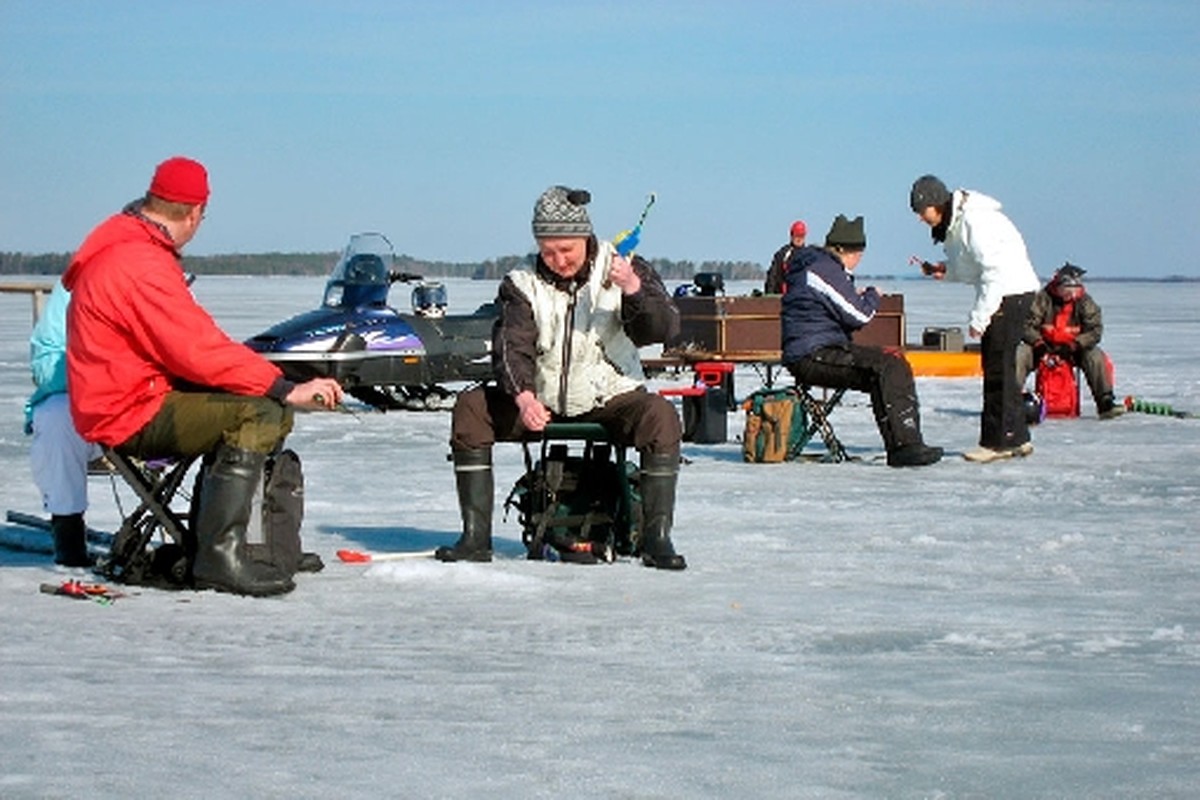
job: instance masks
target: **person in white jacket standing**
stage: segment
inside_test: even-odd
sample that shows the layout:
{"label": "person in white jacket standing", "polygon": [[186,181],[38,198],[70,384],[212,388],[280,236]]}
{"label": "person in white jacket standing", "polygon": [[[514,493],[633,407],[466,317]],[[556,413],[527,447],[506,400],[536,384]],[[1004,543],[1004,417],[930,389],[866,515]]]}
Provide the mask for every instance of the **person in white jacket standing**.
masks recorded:
{"label": "person in white jacket standing", "polygon": [[966,188],[950,192],[944,183],[934,175],[924,175],[913,182],[909,204],[920,220],[930,226],[934,242],[944,245],[945,262],[921,262],[923,273],[934,278],[974,284],[977,295],[969,316],[969,336],[980,339],[983,374],[983,406],[979,447],[964,454],[968,460],[986,462],[1030,454],[1033,450],[1023,409],[1022,388],[1017,382],[1015,363],[1025,319],[1040,282],[1029,259],[1025,242],[1014,224],[1002,212],[1000,202],[986,195]]}

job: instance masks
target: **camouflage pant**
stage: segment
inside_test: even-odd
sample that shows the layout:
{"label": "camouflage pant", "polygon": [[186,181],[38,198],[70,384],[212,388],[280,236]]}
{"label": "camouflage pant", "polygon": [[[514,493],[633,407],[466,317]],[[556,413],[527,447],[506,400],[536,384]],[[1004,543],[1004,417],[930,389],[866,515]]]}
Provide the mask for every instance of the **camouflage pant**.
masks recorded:
{"label": "camouflage pant", "polygon": [[148,458],[202,455],[214,451],[221,443],[240,450],[269,454],[278,448],[291,430],[293,422],[293,411],[270,398],[219,393],[174,391],[167,394],[162,408],[140,431],[116,448],[117,452]]}

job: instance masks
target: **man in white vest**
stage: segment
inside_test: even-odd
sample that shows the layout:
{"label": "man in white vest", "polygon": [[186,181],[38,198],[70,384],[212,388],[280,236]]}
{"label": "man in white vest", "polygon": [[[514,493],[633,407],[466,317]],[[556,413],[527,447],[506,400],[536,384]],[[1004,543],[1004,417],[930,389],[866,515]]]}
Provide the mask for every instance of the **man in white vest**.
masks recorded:
{"label": "man in white vest", "polygon": [[494,490],[492,447],[496,441],[517,441],[554,421],[593,422],[604,425],[612,442],[639,450],[643,520],[640,552],[645,566],[673,570],[686,569],[684,557],[675,552],[671,538],[682,429],[677,412],[669,401],[645,389],[638,348],[674,338],[679,328],[678,312],[658,276],[646,260],[620,256],[611,243],[596,238],[586,208],[589,192],[553,185],[535,203],[532,227],[538,250],[535,264],[510,272],[501,282],[497,301],[501,312],[493,336],[494,383],[460,394],[453,410],[451,444],[463,530],[455,545],[438,548],[436,557],[444,561],[491,561]]}

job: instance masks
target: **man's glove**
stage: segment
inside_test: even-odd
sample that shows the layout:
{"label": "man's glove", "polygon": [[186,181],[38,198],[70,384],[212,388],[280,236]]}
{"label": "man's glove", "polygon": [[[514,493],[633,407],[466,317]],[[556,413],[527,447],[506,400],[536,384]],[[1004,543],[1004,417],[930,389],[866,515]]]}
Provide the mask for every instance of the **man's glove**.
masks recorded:
{"label": "man's glove", "polygon": [[1073,328],[1058,328],[1051,325],[1044,325],[1042,328],[1043,337],[1048,344],[1053,345],[1064,346],[1069,349],[1073,349],[1075,345],[1077,329]]}
{"label": "man's glove", "polygon": [[947,268],[945,262],[936,262],[922,261],[921,265],[921,270],[924,275],[933,277],[936,279],[944,278]]}

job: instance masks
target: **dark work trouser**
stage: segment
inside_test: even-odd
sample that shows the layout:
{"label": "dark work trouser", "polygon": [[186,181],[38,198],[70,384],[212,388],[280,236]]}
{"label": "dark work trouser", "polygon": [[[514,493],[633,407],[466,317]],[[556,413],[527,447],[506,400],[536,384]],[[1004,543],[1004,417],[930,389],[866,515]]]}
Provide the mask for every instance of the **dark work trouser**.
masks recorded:
{"label": "dark work trouser", "polygon": [[870,397],[877,426],[886,449],[891,452],[905,446],[923,443],[920,425],[919,406],[911,368],[901,354],[876,347],[849,344],[820,348],[802,359],[786,364],[798,383],[810,386],[850,389],[867,393]]}
{"label": "dark work trouser", "polygon": [[1017,357],[1018,347],[1022,339],[1024,324],[1035,294],[1029,293],[1005,296],[1000,307],[993,315],[981,340],[981,352],[983,375],[983,407],[981,421],[980,446],[998,449],[1017,447],[1030,440],[1022,396],[1023,388],[1018,382]]}

